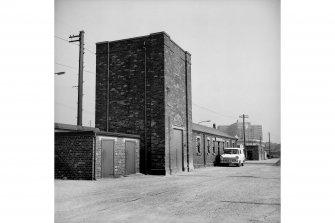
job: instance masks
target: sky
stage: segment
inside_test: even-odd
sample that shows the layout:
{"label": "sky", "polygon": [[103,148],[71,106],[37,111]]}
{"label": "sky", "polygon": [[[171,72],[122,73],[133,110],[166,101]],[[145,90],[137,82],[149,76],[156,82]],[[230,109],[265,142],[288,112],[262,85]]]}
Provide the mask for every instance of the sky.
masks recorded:
{"label": "sky", "polygon": [[67,42],[69,35],[78,35],[80,30],[85,30],[84,80],[83,117],[83,126],[94,126],[95,94],[95,42],[110,41],[146,35],[157,32],[164,31],[180,46],[192,54],[192,118],[195,123],[207,120],[212,122],[202,123],[207,126],[218,125],[228,125],[242,119],[238,117],[244,113],[249,117],[246,121],[263,126],[263,138],[267,138],[267,132],[271,132],[271,142],[280,143],[281,138],[280,129],[280,0],[192,0],[173,1],[155,0],[98,1],[88,0],[83,1],[65,0],[55,0],[55,72],[66,72],[66,75],[55,75],[54,81],[55,91],[55,122],[71,124],[76,124],[77,107],[77,94],[78,76],[78,60],[79,50],[78,46]]}

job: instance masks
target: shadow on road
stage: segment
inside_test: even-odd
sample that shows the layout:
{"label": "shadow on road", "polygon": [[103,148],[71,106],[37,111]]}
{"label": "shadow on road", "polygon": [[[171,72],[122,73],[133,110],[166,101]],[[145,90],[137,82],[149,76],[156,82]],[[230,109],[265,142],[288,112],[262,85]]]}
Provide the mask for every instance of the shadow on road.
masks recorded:
{"label": "shadow on road", "polygon": [[268,178],[253,176],[226,176],[229,177],[233,177],[248,178],[252,178],[267,179],[281,179],[279,178]]}
{"label": "shadow on road", "polygon": [[252,202],[246,202],[240,201],[242,202],[236,201],[221,201],[219,202],[230,203],[238,203],[247,204],[262,205],[282,205],[279,203],[266,203]]}

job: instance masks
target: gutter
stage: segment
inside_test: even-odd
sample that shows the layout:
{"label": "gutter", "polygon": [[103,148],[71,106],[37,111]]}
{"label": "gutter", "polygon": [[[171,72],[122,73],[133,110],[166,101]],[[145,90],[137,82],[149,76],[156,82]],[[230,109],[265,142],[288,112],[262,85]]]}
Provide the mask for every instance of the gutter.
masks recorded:
{"label": "gutter", "polygon": [[107,99],[106,107],[107,105],[106,121],[106,130],[108,133],[109,129],[109,93],[110,95],[109,86],[109,81],[110,71],[109,52],[109,41],[107,45],[108,46],[107,53],[107,96],[106,101]]}
{"label": "gutter", "polygon": [[147,101],[146,92],[147,94],[147,61],[146,63],[147,57],[147,53],[146,42],[145,40],[143,44],[144,52],[144,135],[145,153],[145,174],[148,174],[147,165],[147,113],[146,109]]}

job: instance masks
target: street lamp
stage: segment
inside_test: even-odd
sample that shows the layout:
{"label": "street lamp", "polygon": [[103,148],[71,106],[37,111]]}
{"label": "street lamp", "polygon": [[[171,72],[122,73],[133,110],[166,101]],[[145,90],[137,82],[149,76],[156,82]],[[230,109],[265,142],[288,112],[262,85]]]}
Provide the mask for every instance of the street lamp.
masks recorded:
{"label": "street lamp", "polygon": [[211,120],[204,120],[206,121],[201,121],[197,123],[199,124],[205,122],[211,122]]}
{"label": "street lamp", "polygon": [[53,74],[57,75],[62,75],[66,73],[64,72],[57,72]]}

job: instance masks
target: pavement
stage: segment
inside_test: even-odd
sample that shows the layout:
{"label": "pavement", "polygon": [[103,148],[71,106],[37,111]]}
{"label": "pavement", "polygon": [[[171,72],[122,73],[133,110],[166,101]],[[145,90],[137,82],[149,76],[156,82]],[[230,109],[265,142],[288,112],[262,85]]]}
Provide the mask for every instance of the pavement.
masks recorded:
{"label": "pavement", "polygon": [[55,180],[55,222],[144,222],[205,222],[230,222],[234,223],[253,222],[280,222],[280,166],[265,164],[253,165],[247,164],[241,167],[211,167],[198,169],[189,173],[183,173],[171,176],[156,176],[137,174],[126,177],[99,180],[94,181]]}
{"label": "pavement", "polygon": [[260,160],[247,160],[246,159],[245,164],[255,164],[270,165],[277,165],[279,164],[280,166],[280,158],[270,158],[272,159]]}

